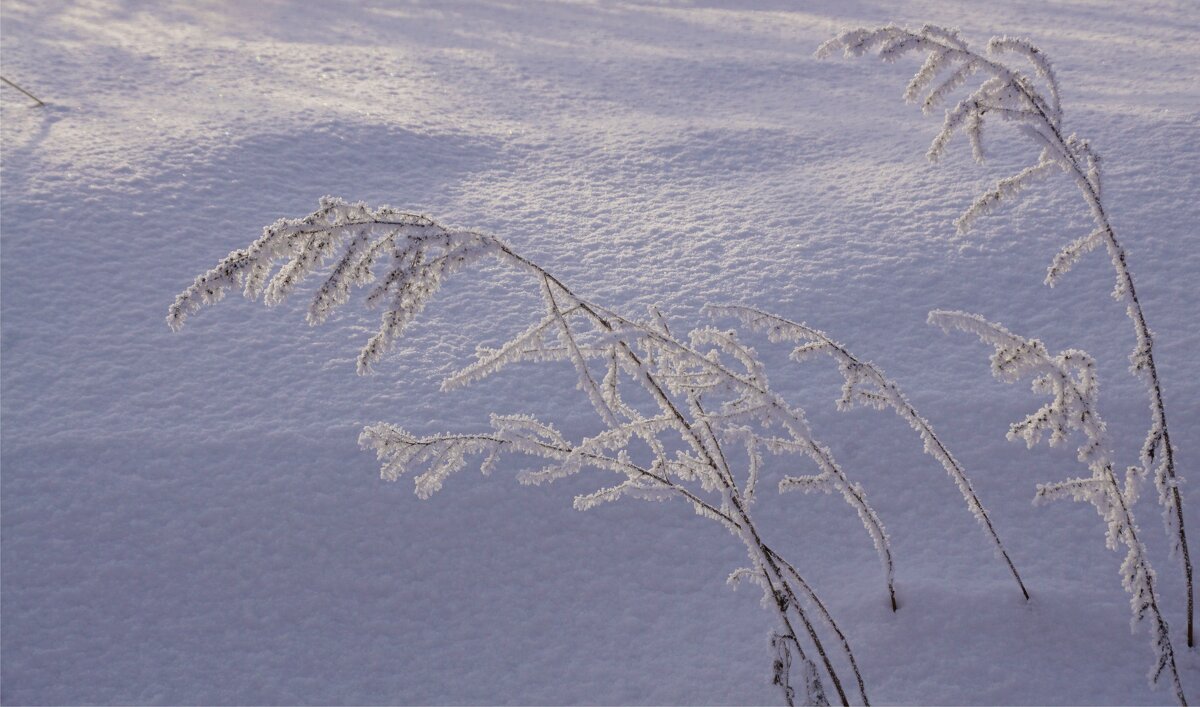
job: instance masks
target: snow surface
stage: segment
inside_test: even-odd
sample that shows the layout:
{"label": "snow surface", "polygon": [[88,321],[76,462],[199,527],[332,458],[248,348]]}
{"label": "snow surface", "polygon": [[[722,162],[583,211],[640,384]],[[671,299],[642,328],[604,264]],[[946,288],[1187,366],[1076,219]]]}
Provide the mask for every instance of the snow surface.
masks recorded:
{"label": "snow surface", "polygon": [[[827,360],[791,364],[784,349],[759,340],[777,390],[807,406],[815,431],[867,493],[892,535],[901,611],[889,612],[875,554],[852,512],[829,497],[761,494],[755,517],[841,619],[875,703],[1158,703],[1172,698],[1144,680],[1152,657],[1146,632],[1130,635],[1128,603],[1096,512],[1082,504],[1030,505],[1035,483],[1084,474],[1069,446],[1028,451],[1003,439],[1008,424],[1041,403],[1025,389],[992,380],[985,346],[926,326],[928,309],[975,311],[1051,348],[1086,348],[1100,363],[1103,408],[1123,463],[1133,463],[1148,420],[1144,391],[1125,370],[1133,332],[1108,294],[1113,280],[1102,254],[1092,254],[1053,291],[1040,284],[1053,253],[1091,227],[1074,187],[1059,177],[956,238],[951,222],[984,185],[1035,158],[1020,141],[993,132],[994,162],[979,169],[959,141],[936,169],[921,157],[938,124],[899,99],[915,64],[812,59],[812,50],[842,26],[890,22],[956,25],[978,46],[992,34],[1028,35],[1056,62],[1069,127],[1090,138],[1107,161],[1107,197],[1152,326],[1193,537],[1200,533],[1200,339],[1196,223],[1200,222],[1200,13],[1193,2],[941,2],[447,3],[3,2],[2,73],[47,101],[42,109],[4,85],[0,267],[0,520],[2,532],[0,699],[7,703],[774,703],[767,638],[774,624],[753,590],[730,591],[723,580],[745,557],[733,537],[680,504],[619,503],[578,514],[569,501],[594,478],[529,489],[512,482],[513,463],[489,477],[458,475],[428,502],[378,478],[376,460],[354,444],[360,426],[383,420],[423,433],[482,428],[489,412],[536,412],[577,438],[596,429],[569,369],[521,368],[460,392],[438,394],[440,376],[530,323],[532,298],[512,291],[517,279],[492,269],[451,283],[374,377],[355,377],[354,357],[378,315],[348,310],[317,330],[303,326],[303,299],[277,309],[231,298],[172,335],[162,319],[175,292],[278,216],[304,216],[324,193],[403,207],[498,235],[588,297],[634,315],[656,301],[679,327],[697,322],[703,302],[748,303],[821,328],[888,372],[965,465],[1034,597],[1025,604],[948,479],[894,414],[834,411],[839,378]],[[1200,658],[1184,645],[1182,580],[1149,492],[1136,509],[1160,579],[1186,691],[1200,700]]]}

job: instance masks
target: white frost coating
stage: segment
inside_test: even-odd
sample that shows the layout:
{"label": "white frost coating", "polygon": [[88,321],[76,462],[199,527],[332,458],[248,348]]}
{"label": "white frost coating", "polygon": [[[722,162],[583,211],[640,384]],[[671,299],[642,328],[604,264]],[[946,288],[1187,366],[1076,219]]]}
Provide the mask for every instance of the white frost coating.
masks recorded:
{"label": "white frost coating", "polygon": [[915,103],[922,92],[947,65],[948,54],[944,52],[930,52],[925,62],[910,81],[904,92],[904,100],[909,103]]}
{"label": "white frost coating", "polygon": [[[924,451],[939,463],[956,484],[970,512],[988,535],[998,556],[1003,559],[1025,597],[1029,595],[986,510],[973,488],[965,470],[936,434],[928,421],[921,416],[896,384],[885,376],[874,364],[860,360],[821,330],[749,307],[737,305],[723,306],[709,305],[704,310],[712,316],[725,315],[734,317],[750,329],[765,332],[771,341],[797,343],[790,357],[800,363],[818,352],[834,359],[843,378],[842,396],[837,402],[838,410],[848,410],[857,403],[880,410],[890,408],[918,434],[922,441]],[[798,479],[786,479],[788,487],[803,490],[814,490],[817,482]]]}
{"label": "white frost coating", "polygon": [[497,349],[477,347],[477,361],[450,375],[442,381],[441,390],[447,391],[463,387],[494,374],[509,364],[523,361],[540,360],[532,358],[547,348],[544,338],[547,330],[556,324],[557,318],[553,315],[549,315],[542,320],[533,324],[525,331],[515,336]]}
{"label": "white frost coating", "polygon": [[752,582],[764,590],[769,590],[769,585],[761,568],[756,568],[743,567],[733,570],[727,578],[726,582],[732,587],[737,588],[743,580]]}
{"label": "white frost coating", "polygon": [[[922,111],[927,114],[931,113],[933,109],[943,104],[948,96],[963,84],[978,68],[977,62],[969,61],[964,63],[953,71],[950,76],[929,91],[922,103]],[[948,53],[937,51],[931,52],[930,57],[937,57],[940,67],[948,64]],[[906,98],[910,102],[914,102],[921,89],[919,87],[911,99]],[[914,80],[920,77],[922,68],[914,78]]]}
{"label": "white frost coating", "polygon": [[[805,651],[814,651],[841,702],[849,700],[805,606],[818,609],[818,623],[835,635],[850,664],[863,702],[867,702],[865,687],[844,635],[800,575],[765,544],[749,511],[763,466],[763,453],[805,455],[815,462],[819,473],[812,478],[822,491],[840,493],[859,515],[881,558],[892,608],[896,608],[893,565],[886,532],[859,484],[851,482],[827,448],[813,439],[804,412],[772,392],[757,351],[740,342],[735,332],[702,326],[679,338],[653,308],[649,325],[633,321],[580,298],[555,277],[493,237],[471,231],[446,229],[425,217],[326,198],[318,211],[301,220],[277,222],[246,251],[235,251],[181,294],[169,311],[168,322],[177,329],[189,313],[217,299],[229,284],[242,284],[250,297],[265,289],[268,305],[284,300],[310,274],[333,263],[309,310],[309,323],[318,323],[349,299],[350,289],[374,283],[365,303],[383,308],[381,327],[359,354],[359,372],[364,372],[385,353],[452,274],[489,255],[535,282],[546,313],[497,349],[477,348],[477,360],[443,380],[443,389],[456,388],[487,377],[516,362],[569,361],[578,375],[577,384],[599,416],[601,430],[575,444],[550,424],[526,415],[492,415],[490,432],[415,436],[384,422],[365,428],[359,444],[376,452],[385,480],[413,472],[417,496],[427,499],[474,457],[482,457],[481,471],[488,474],[502,454],[517,454],[538,460],[540,466],[516,474],[522,484],[540,484],[591,470],[617,475],[617,482],[575,497],[573,506],[581,511],[624,498],[652,501],[683,499],[700,515],[718,522],[742,541],[760,574],[789,651],[803,659],[807,698],[824,702],[825,691],[815,663]],[[737,469],[725,446],[731,443],[746,448],[745,469]],[[624,400],[638,394],[658,411],[648,415]],[[267,283],[277,261],[287,261]]]}
{"label": "white frost coating", "polygon": [[[549,312],[549,317],[557,324],[562,345],[568,351],[570,359],[579,375],[578,388],[585,393],[593,406],[606,424],[612,426],[620,424],[608,401],[601,391],[588,367],[587,360],[568,324],[564,313],[557,300],[549,278],[543,275],[541,279],[543,301]],[[570,298],[570,294],[564,291],[562,294]]]}
{"label": "white frost coating", "polygon": [[993,55],[1008,51],[1020,54],[1028,60],[1034,67],[1037,74],[1043,79],[1050,94],[1049,105],[1051,109],[1051,116],[1056,124],[1061,121],[1061,100],[1059,84],[1051,63],[1043,52],[1026,39],[1009,37],[993,37],[988,44],[988,52]]}
{"label": "white frost coating", "polygon": [[[1002,120],[1028,123],[1055,134],[1062,117],[1059,87],[1049,59],[1028,40],[1006,37],[992,38],[985,55],[973,52],[955,32],[928,24],[915,32],[893,24],[873,30],[862,28],[845,32],[823,44],[817,56],[828,56],[841,47],[847,56],[860,56],[873,47],[881,45],[880,58],[889,62],[908,52],[926,52],[926,59],[906,88],[903,98],[910,103],[920,100],[924,112],[928,113],[941,104],[977,72],[983,72],[988,78],[947,112],[942,128],[932,142],[926,157],[935,162],[942,156],[953,134],[961,130],[970,142],[976,161],[984,160],[982,137],[987,116],[999,116]],[[1035,166],[1000,182],[981,198],[957,222],[960,232],[965,232],[973,219],[1002,199],[1009,199],[1035,179],[1044,175],[1046,155]],[[1029,60],[1050,97],[1044,97],[1035,79],[996,60],[995,55],[1015,52]],[[946,78],[929,88],[937,74],[949,70]]]}
{"label": "white frost coating", "polygon": [[379,459],[385,462],[381,470],[381,476],[386,480],[395,481],[404,473],[411,471],[420,471],[415,480],[416,494],[425,500],[441,488],[444,480],[451,474],[465,468],[467,456],[490,452],[503,443],[501,439],[483,436],[459,435],[442,435],[420,438],[411,435],[399,427],[382,422],[364,429],[359,438],[360,446],[374,449]]}
{"label": "white frost coating", "polygon": [[1045,283],[1052,287],[1056,285],[1061,277],[1067,273],[1077,263],[1079,259],[1105,242],[1105,231],[1098,229],[1091,233],[1074,241],[1063,248],[1054,258],[1047,271]]}
{"label": "white frost coating", "polygon": [[[1057,165],[1043,152],[1041,160],[1036,164],[1014,175],[998,180],[991,189],[979,195],[971,205],[955,222],[959,234],[966,234],[978,217],[988,213],[999,203],[1013,198],[1028,188],[1039,179],[1045,176]],[[975,136],[981,129],[983,119],[973,112],[973,120],[976,125],[976,133],[967,133]],[[976,153],[977,158],[982,162],[982,147]],[[973,143],[978,142],[978,136],[972,138]]]}
{"label": "white frost coating", "polygon": [[352,284],[357,284],[355,277],[359,262],[362,258],[362,252],[370,242],[371,228],[350,229],[349,243],[343,256],[333,268],[328,278],[318,291],[311,304],[306,318],[311,325],[322,324],[333,310],[348,300]]}
{"label": "white frost coating", "polygon": [[1186,704],[1167,624],[1161,613],[1155,586],[1155,575],[1137,531],[1129,499],[1114,473],[1111,447],[1106,426],[1098,411],[1098,386],[1094,360],[1085,352],[1070,349],[1051,358],[1041,340],[1023,338],[975,314],[937,310],[930,312],[929,321],[947,331],[954,329],[974,334],[995,349],[990,362],[996,378],[1009,383],[1031,378],[1033,392],[1051,397],[1049,402],[1010,428],[1007,438],[1024,440],[1030,448],[1044,439],[1052,446],[1065,442],[1074,432],[1082,436],[1076,458],[1090,469],[1091,477],[1038,485],[1035,503],[1064,498],[1091,503],[1106,523],[1106,546],[1115,551],[1123,545],[1127,552],[1121,568],[1122,585],[1130,595],[1131,629],[1149,617],[1155,660],[1148,677],[1153,685],[1167,672],[1179,704]]}
{"label": "white frost coating", "polygon": [[[308,317],[311,325],[324,321],[331,311],[348,300],[350,287],[371,283],[378,277],[374,270],[383,251],[391,246],[391,264],[367,300],[372,306],[390,299],[390,305],[382,315],[380,328],[359,353],[358,372],[368,373],[448,276],[495,251],[492,241],[472,232],[446,229],[421,216],[383,207],[372,211],[361,203],[351,203],[332,197],[323,197],[318,210],[301,219],[282,219],[264,229],[264,235],[246,249],[233,251],[209,271],[197,277],[191,286],[181,292],[168,310],[167,322],[175,331],[182,327],[187,317],[205,305],[220,301],[228,287],[240,285],[248,299],[262,295],[267,306],[277,305],[290,295],[294,288],[348,241],[343,254],[314,298]],[[276,265],[286,258],[286,262],[270,277]],[[377,237],[369,246],[362,239]]]}

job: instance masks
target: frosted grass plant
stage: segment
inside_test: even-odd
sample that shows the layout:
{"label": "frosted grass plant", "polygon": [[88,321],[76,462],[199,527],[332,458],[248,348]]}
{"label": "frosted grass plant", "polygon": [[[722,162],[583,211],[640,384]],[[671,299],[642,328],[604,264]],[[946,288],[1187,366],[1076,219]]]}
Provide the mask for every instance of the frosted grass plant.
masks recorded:
{"label": "frosted grass plant", "polygon": [[[1127,261],[1127,253],[1119,241],[1103,199],[1101,158],[1087,140],[1065,130],[1059,85],[1049,58],[1028,40],[1004,36],[991,38],[984,52],[973,51],[956,31],[930,25],[914,30],[890,25],[844,31],[821,45],[815,55],[825,58],[838,50],[856,58],[874,50],[883,61],[893,62],[908,54],[925,54],[925,60],[904,90],[905,101],[919,103],[926,114],[938,109],[977,73],[983,80],[950,108],[926,155],[937,163],[955,132],[965,134],[976,161],[983,163],[986,153],[982,132],[994,117],[1020,131],[1038,151],[1038,160],[1020,172],[998,180],[992,188],[979,195],[955,223],[960,233],[966,233],[975,221],[1001,203],[1015,198],[1026,188],[1060,170],[1078,187],[1093,222],[1093,231],[1068,243],[1054,256],[1044,281],[1053,287],[1083,255],[1102,246],[1110,258],[1116,279],[1113,297],[1123,304],[1134,329],[1136,344],[1130,358],[1130,371],[1146,385],[1152,421],[1139,453],[1140,465],[1127,467],[1127,492],[1135,499],[1138,481],[1150,475],[1154,480],[1173,554],[1178,555],[1185,575],[1188,647],[1194,646],[1192,567],[1187,543],[1177,469],[1163,400],[1162,385],[1153,352],[1153,339]],[[1030,71],[1002,61],[1012,55],[1028,64]]]}
{"label": "frosted grass plant", "polygon": [[1077,435],[1083,438],[1077,450],[1077,459],[1088,467],[1091,476],[1038,485],[1034,503],[1057,499],[1071,499],[1092,504],[1106,524],[1106,546],[1114,551],[1123,546],[1127,552],[1121,568],[1122,585],[1130,595],[1131,629],[1147,621],[1156,658],[1148,676],[1153,686],[1165,675],[1169,680],[1179,705],[1186,704],[1167,623],[1159,607],[1155,573],[1137,533],[1138,529],[1132,510],[1135,490],[1129,479],[1124,488],[1114,471],[1112,444],[1098,409],[1099,387],[1093,358],[1085,352],[1072,349],[1051,357],[1041,340],[1023,338],[977,315],[961,312],[934,310],[928,320],[946,330],[960,330],[975,335],[994,348],[990,368],[997,379],[1009,383],[1031,378],[1034,393],[1050,396],[1050,401],[1022,420],[1011,425],[1007,438],[1024,441],[1030,449],[1044,439],[1054,447]]}
{"label": "frosted grass plant", "polygon": [[[809,704],[828,704],[827,680],[837,701],[846,705],[855,686],[862,704],[869,703],[863,679],[847,638],[807,580],[764,539],[751,514],[766,455],[801,455],[816,465],[816,474],[783,477],[778,488],[838,494],[854,509],[874,543],[883,567],[890,606],[897,607],[892,556],[887,533],[860,485],[851,481],[826,446],[814,438],[803,410],[774,393],[755,350],[740,341],[735,331],[703,326],[677,337],[656,309],[643,321],[632,320],[579,296],[549,272],[490,235],[444,227],[423,216],[325,198],[317,211],[303,218],[277,221],[246,249],[235,250],[183,291],[169,308],[167,322],[176,330],[203,305],[218,302],[232,286],[270,305],[282,303],[308,276],[320,271],[325,275],[308,308],[308,322],[316,325],[349,299],[353,288],[370,287],[365,302],[383,309],[379,328],[358,354],[358,372],[369,372],[449,277],[489,257],[525,276],[539,294],[543,308],[530,326],[497,348],[478,347],[476,361],[444,379],[443,390],[472,384],[518,362],[569,362],[577,374],[577,386],[601,420],[601,431],[576,443],[551,423],[520,414],[492,414],[488,430],[419,436],[387,422],[365,427],[359,443],[377,454],[385,480],[414,474],[416,495],[427,499],[474,459],[486,475],[503,455],[517,455],[539,461],[517,475],[522,484],[541,484],[589,470],[615,476],[614,482],[573,500],[580,511],[624,498],[652,501],[682,500],[701,516],[721,524],[743,543],[749,564],[729,575],[730,584],[752,581],[762,589],[764,606],[775,613],[780,625],[772,637],[774,678],[790,705],[797,697],[790,670],[797,665],[802,699]],[[855,683],[847,687],[835,662],[848,667]]]}

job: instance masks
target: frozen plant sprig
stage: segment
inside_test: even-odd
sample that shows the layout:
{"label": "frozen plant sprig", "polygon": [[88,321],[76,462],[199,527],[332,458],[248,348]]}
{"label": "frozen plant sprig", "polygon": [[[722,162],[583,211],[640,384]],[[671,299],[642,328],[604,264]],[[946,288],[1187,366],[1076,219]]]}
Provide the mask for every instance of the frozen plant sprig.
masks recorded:
{"label": "frozen plant sprig", "polygon": [[1156,578],[1143,544],[1138,538],[1128,490],[1123,488],[1114,471],[1113,453],[1104,422],[1098,410],[1098,386],[1094,360],[1085,352],[1071,349],[1051,357],[1041,340],[1024,338],[975,314],[938,310],[929,314],[929,322],[946,330],[960,330],[975,335],[995,349],[990,361],[994,377],[1009,384],[1032,378],[1033,392],[1051,397],[1041,408],[1010,427],[1008,439],[1024,441],[1030,448],[1044,439],[1052,446],[1060,445],[1076,434],[1082,437],[1076,456],[1092,472],[1090,477],[1037,485],[1035,503],[1058,499],[1070,499],[1091,503],[1106,523],[1106,546],[1115,551],[1123,545],[1127,553],[1121,568],[1123,586],[1130,595],[1131,629],[1148,620],[1155,660],[1148,676],[1154,686],[1165,673],[1169,678],[1178,703],[1186,705],[1167,623],[1161,613],[1155,583]]}
{"label": "frozen plant sprig", "polygon": [[[850,700],[821,634],[829,631],[853,674],[863,704],[868,702],[862,676],[846,637],[816,593],[795,568],[765,543],[749,512],[765,454],[798,454],[812,459],[819,473],[783,479],[781,487],[840,494],[857,512],[873,540],[884,568],[891,607],[897,608],[888,536],[860,486],[850,481],[825,445],[814,439],[803,411],[773,392],[754,349],[739,342],[736,332],[701,326],[684,337],[675,336],[657,310],[647,323],[628,319],[580,297],[550,273],[488,234],[444,227],[427,218],[387,208],[374,209],[326,197],[317,211],[301,219],[277,221],[247,248],[234,251],[182,292],[168,310],[168,322],[175,330],[204,305],[218,301],[231,286],[270,305],[281,303],[309,276],[320,271],[325,276],[309,307],[309,324],[320,323],[358,287],[370,287],[366,303],[383,308],[380,327],[359,354],[358,371],[367,374],[450,275],[490,257],[526,276],[540,293],[544,311],[534,323],[499,347],[478,349],[476,361],[443,380],[444,389],[465,385],[519,362],[569,361],[577,375],[577,384],[599,416],[604,429],[575,444],[552,425],[524,415],[493,415],[488,432],[416,436],[385,422],[365,428],[359,442],[377,453],[385,480],[413,473],[417,495],[426,499],[473,458],[482,458],[481,472],[489,473],[501,455],[516,454],[539,460],[539,466],[518,473],[521,483],[537,484],[590,470],[614,474],[619,481],[575,498],[575,508],[584,509],[625,497],[652,501],[684,500],[700,515],[720,523],[743,543],[750,565],[729,576],[732,584],[747,579],[762,587],[764,605],[777,615],[775,680],[790,705],[796,691],[787,674],[795,657],[803,676],[805,702],[827,704],[822,668],[842,705]],[[732,446],[745,449],[747,462],[743,473],[730,455]],[[644,398],[639,407],[626,401],[631,392]],[[647,401],[657,412],[644,413]]]}
{"label": "frozen plant sprig", "polygon": [[1026,600],[1030,596],[1015,566],[1001,540],[986,509],[978,497],[965,470],[937,435],[928,421],[920,415],[897,385],[876,366],[855,356],[842,345],[818,329],[747,306],[735,305],[709,305],[706,309],[711,315],[728,315],[736,318],[751,330],[765,331],[772,342],[793,342],[801,344],[792,350],[791,358],[799,363],[812,356],[824,354],[836,361],[844,381],[841,396],[837,402],[838,410],[846,410],[860,404],[882,410],[890,408],[914,430],[922,440],[925,452],[936,460],[954,481],[970,511],[990,539],[998,556],[1004,561]]}
{"label": "frozen plant sprig", "polygon": [[[982,74],[984,80],[946,112],[943,125],[926,154],[934,163],[941,157],[954,133],[962,132],[971,144],[975,160],[984,161],[983,128],[993,115],[1014,126],[1031,141],[1039,154],[1036,162],[1017,173],[999,180],[976,199],[955,222],[959,232],[964,234],[976,219],[1004,201],[1010,201],[1035,182],[1048,177],[1056,166],[1075,182],[1087,206],[1094,225],[1092,232],[1067,244],[1053,259],[1044,280],[1053,287],[1084,254],[1104,245],[1117,278],[1112,297],[1123,303],[1134,329],[1136,345],[1130,357],[1130,371],[1146,385],[1152,421],[1140,451],[1140,467],[1131,467],[1130,479],[1135,485],[1139,477],[1152,476],[1173,554],[1178,554],[1185,575],[1187,614],[1187,644],[1193,646],[1194,588],[1177,469],[1166,416],[1161,382],[1153,352],[1153,337],[1136,290],[1125,251],[1116,234],[1103,200],[1101,158],[1087,140],[1064,130],[1059,83],[1046,53],[1024,38],[992,37],[983,53],[971,49],[957,32],[928,24],[916,31],[894,25],[848,30],[823,43],[815,54],[825,58],[840,48],[848,56],[861,56],[875,49],[882,60],[892,62],[909,53],[925,53],[926,59],[903,92],[906,101],[920,102],[926,114],[940,106],[975,74]],[[1001,60],[1012,54],[1028,63],[1032,73]],[[1131,485],[1128,492],[1136,495],[1136,487]]]}

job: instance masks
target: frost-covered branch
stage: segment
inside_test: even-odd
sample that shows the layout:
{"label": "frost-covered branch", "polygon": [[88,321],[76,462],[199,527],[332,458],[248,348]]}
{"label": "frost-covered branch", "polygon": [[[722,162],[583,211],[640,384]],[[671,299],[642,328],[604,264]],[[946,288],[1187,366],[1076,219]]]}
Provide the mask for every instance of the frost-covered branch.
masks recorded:
{"label": "frost-covered branch", "polygon": [[973,488],[965,470],[936,434],[928,421],[921,416],[894,382],[884,376],[883,372],[870,362],[862,361],[822,331],[751,307],[736,305],[709,305],[706,309],[713,315],[727,315],[735,317],[752,330],[765,331],[772,342],[795,342],[801,344],[792,350],[791,359],[800,362],[812,356],[822,354],[829,356],[836,362],[844,381],[841,396],[837,403],[839,410],[847,410],[859,403],[880,410],[890,408],[912,428],[922,440],[925,452],[936,460],[954,481],[972,514],[991,540],[998,555],[1002,558],[1026,599],[1029,595],[986,510]]}
{"label": "frost-covered branch", "polygon": [[1049,402],[1009,428],[1008,438],[1023,440],[1030,448],[1045,438],[1052,447],[1063,443],[1076,433],[1083,438],[1077,450],[1077,459],[1088,467],[1092,476],[1055,483],[1038,484],[1035,502],[1066,498],[1091,503],[1106,523],[1106,545],[1114,551],[1124,544],[1127,553],[1121,568],[1122,584],[1129,594],[1132,613],[1131,629],[1149,619],[1152,644],[1156,658],[1148,677],[1153,685],[1167,673],[1179,704],[1186,705],[1167,624],[1158,606],[1154,572],[1140,540],[1131,507],[1131,479],[1123,490],[1114,471],[1113,455],[1105,424],[1098,411],[1098,385],[1093,358],[1081,350],[1067,350],[1051,358],[1041,340],[1025,339],[974,314],[936,310],[929,314],[929,321],[947,331],[954,329],[972,333],[995,349],[990,361],[994,376],[1008,384],[1031,378],[1034,393],[1051,397]]}
{"label": "frost-covered branch", "polygon": [[[1130,357],[1132,373],[1144,383],[1150,401],[1151,424],[1140,452],[1141,470],[1137,476],[1153,477],[1173,553],[1179,553],[1187,584],[1187,645],[1193,646],[1193,580],[1176,465],[1166,417],[1161,381],[1153,354],[1153,340],[1126,258],[1103,201],[1101,159],[1087,140],[1064,130],[1060,88],[1050,61],[1042,51],[1026,39],[993,36],[983,53],[973,50],[955,31],[929,25],[914,31],[894,25],[848,30],[820,45],[816,56],[824,58],[840,48],[848,56],[861,56],[875,49],[884,61],[892,62],[908,53],[925,53],[926,59],[906,88],[903,96],[910,102],[921,101],[926,114],[942,104],[974,74],[979,73],[985,80],[945,112],[944,125],[931,144],[927,157],[936,163],[956,131],[964,133],[978,162],[984,160],[983,128],[993,115],[1012,125],[1032,142],[1039,155],[1034,163],[1018,173],[1002,179],[978,197],[956,222],[959,233],[965,233],[976,219],[1004,201],[1010,201],[1034,183],[1049,176],[1056,166],[1075,182],[1095,223],[1093,232],[1066,245],[1052,260],[1044,282],[1052,287],[1085,253],[1104,245],[1117,278],[1113,296],[1123,304],[1134,328],[1136,344]],[[1031,72],[1001,61],[1010,54],[1024,60]]]}
{"label": "frost-covered branch", "polygon": [[[315,325],[348,301],[354,288],[368,288],[366,304],[382,308],[380,327],[359,353],[358,371],[367,374],[450,276],[488,256],[528,277],[545,307],[533,323],[497,348],[477,348],[477,360],[445,378],[443,389],[467,385],[521,362],[568,362],[576,371],[578,388],[597,413],[602,429],[574,443],[551,424],[526,415],[492,415],[488,432],[418,436],[385,422],[365,428],[359,442],[377,453],[385,480],[413,473],[417,495],[426,499],[476,459],[486,475],[505,454],[538,460],[536,465],[517,474],[521,483],[538,484],[589,471],[615,475],[615,480],[573,501],[580,510],[624,498],[654,501],[683,500],[699,515],[718,522],[744,543],[751,565],[736,576],[758,582],[781,624],[776,636],[776,679],[789,703],[796,694],[787,673],[795,659],[804,675],[805,701],[824,704],[827,698],[818,664],[843,705],[850,701],[821,633],[832,632],[854,675],[862,702],[867,703],[865,687],[847,638],[798,571],[765,543],[749,512],[766,455],[802,455],[816,464],[817,474],[782,478],[779,487],[838,494],[856,510],[879,553],[893,610],[897,607],[888,535],[860,485],[851,481],[826,447],[814,438],[803,411],[773,392],[756,352],[730,331],[703,326],[677,338],[656,310],[648,323],[627,318],[580,297],[554,276],[493,237],[473,231],[446,228],[422,216],[325,198],[317,211],[302,219],[277,221],[246,249],[234,251],[180,294],[168,311],[168,324],[177,329],[205,304],[215,303],[233,286],[274,306],[288,297],[311,275],[324,278],[310,304],[308,321]],[[745,470],[730,457],[732,446],[745,449]]]}

